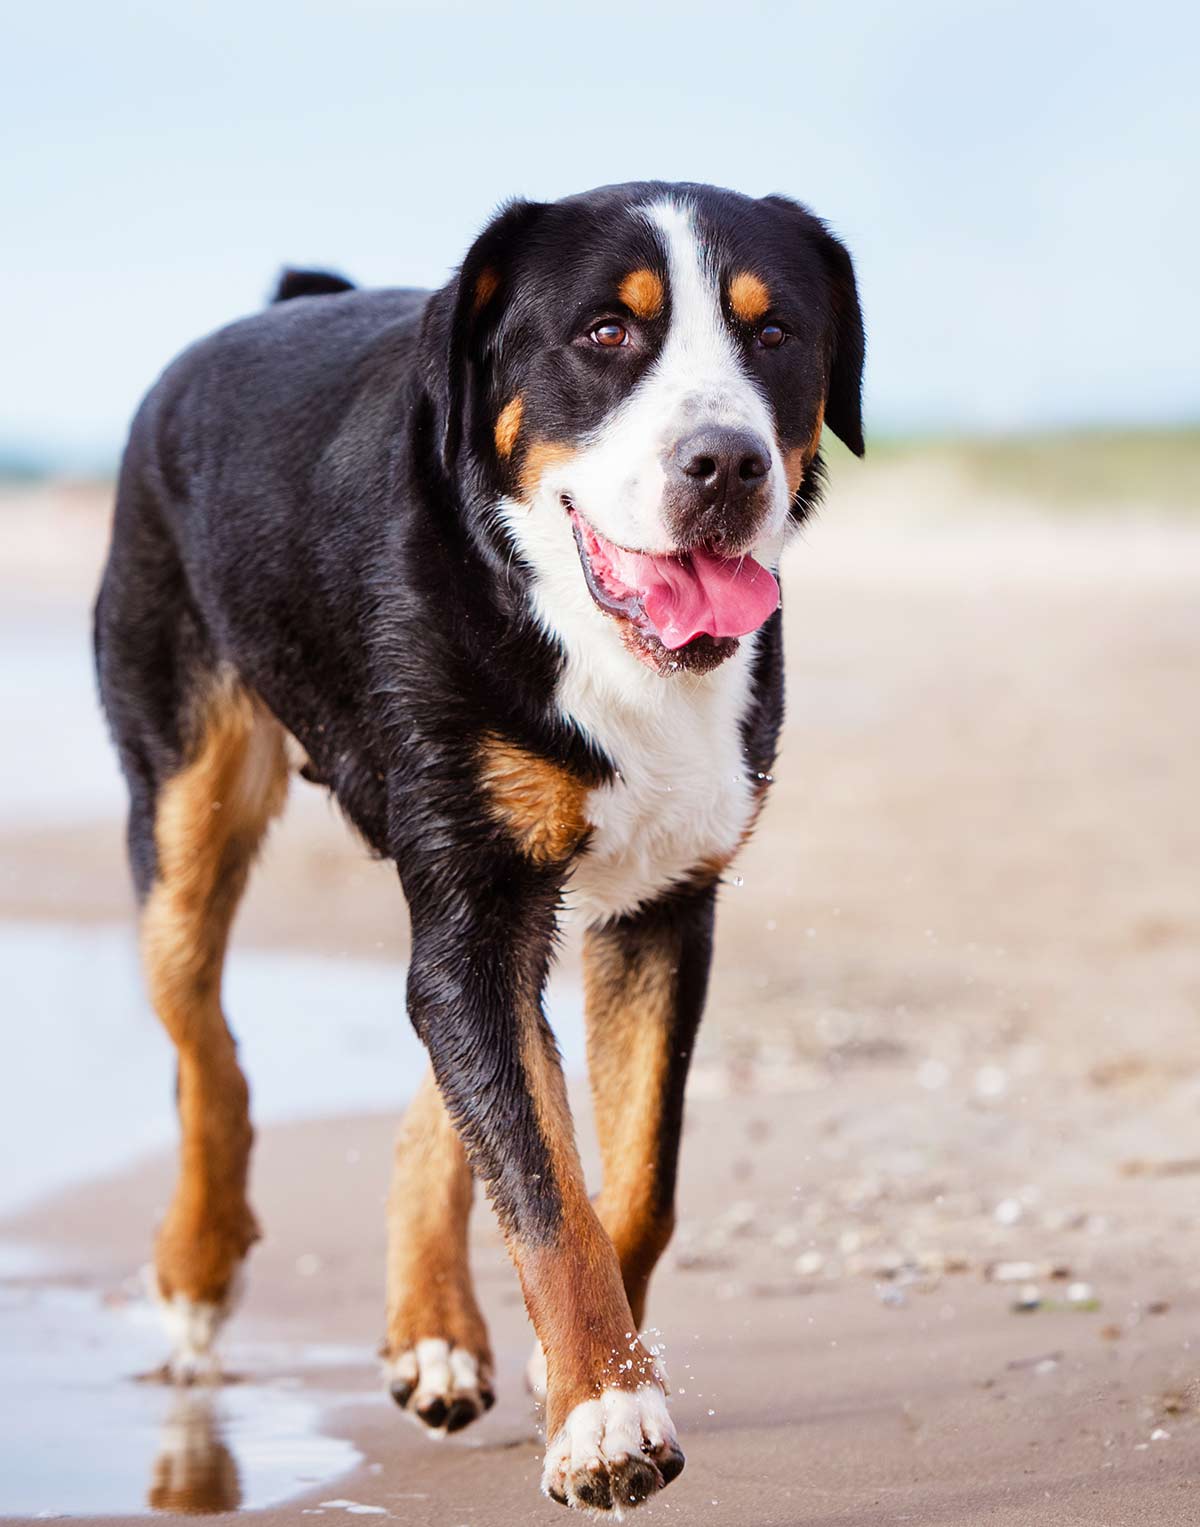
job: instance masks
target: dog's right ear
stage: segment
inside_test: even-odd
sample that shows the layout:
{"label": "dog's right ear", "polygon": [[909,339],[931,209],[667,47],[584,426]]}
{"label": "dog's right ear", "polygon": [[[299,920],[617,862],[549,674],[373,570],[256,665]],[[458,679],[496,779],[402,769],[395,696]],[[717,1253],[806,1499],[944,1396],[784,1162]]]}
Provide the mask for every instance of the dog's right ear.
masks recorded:
{"label": "dog's right ear", "polygon": [[422,366],[427,392],[434,404],[437,454],[446,477],[452,477],[463,439],[470,436],[473,420],[486,405],[496,330],[508,302],[515,259],[528,235],[547,205],[520,200],[505,204],[472,245],[456,276],[430,300],[422,332]]}

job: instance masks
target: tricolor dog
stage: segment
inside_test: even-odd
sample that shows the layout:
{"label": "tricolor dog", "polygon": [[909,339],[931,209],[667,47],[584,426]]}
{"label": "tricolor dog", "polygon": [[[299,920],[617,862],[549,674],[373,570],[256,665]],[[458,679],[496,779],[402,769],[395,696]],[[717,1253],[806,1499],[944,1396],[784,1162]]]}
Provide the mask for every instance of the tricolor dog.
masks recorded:
{"label": "tricolor dog", "polygon": [[[100,688],[130,791],[129,843],[150,999],[179,1051],[180,1181],[156,1242],[155,1268],[182,1378],[206,1363],[259,1229],[245,1194],[252,1135],[247,1088],[219,1000],[227,936],[254,857],[296,771],[326,787],[371,850],[395,863],[412,918],[408,1010],[433,1064],[400,1133],[390,1208],[385,1360],[394,1399],[431,1431],[457,1431],[492,1405],[492,1360],[467,1261],[466,1224],[476,1178],[497,1210],[544,1360],[547,1494],[596,1511],[634,1505],[664,1488],[684,1466],[658,1361],[639,1339],[650,1275],[670,1236],[685,1078],[705,995],[718,883],[760,812],[784,701],[777,559],[819,493],[823,426],[861,454],[862,324],[851,261],[843,245],[801,205],[698,186],[641,182],[500,212],[441,291],[360,291],[324,273],[288,272],[271,308],[201,341],[170,366],[139,409],[122,465],[111,549],[94,621]],[[588,1048],[605,1175],[599,1197],[588,1199],[543,993],[561,914],[572,907],[584,926]]]}

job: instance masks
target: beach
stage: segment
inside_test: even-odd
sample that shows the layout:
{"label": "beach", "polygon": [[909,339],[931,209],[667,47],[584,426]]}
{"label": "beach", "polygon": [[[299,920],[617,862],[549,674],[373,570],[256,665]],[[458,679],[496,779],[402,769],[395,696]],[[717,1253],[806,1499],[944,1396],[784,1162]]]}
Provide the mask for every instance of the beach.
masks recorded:
{"label": "beach", "polygon": [[[787,723],[767,811],[723,888],[710,1007],[689,1098],[676,1235],[651,1289],[649,1320],[665,1350],[687,1470],[642,1516],[718,1527],[1193,1523],[1200,1472],[1200,897],[1196,763],[1200,751],[1200,526],[1153,503],[1061,510],[917,457],[838,471],[829,503],[787,555],[783,579],[789,672]],[[115,1520],[153,1510],[258,1510],[266,1522],[381,1514],[415,1527],[553,1522],[562,1509],[540,1498],[537,1419],[521,1378],[532,1336],[488,1206],[474,1213],[474,1263],[497,1357],[497,1407],[477,1425],[439,1445],[418,1433],[386,1398],[374,1353],[383,1327],[384,1202],[394,1127],[423,1065],[402,1006],[407,922],[394,870],[370,860],[320,791],[299,781],[238,918],[228,992],[260,1118],[252,1195],[264,1232],[224,1354],[234,1384],[179,1391],[134,1379],[165,1356],[141,1276],[172,1176],[171,1055],[140,995],[118,776],[90,690],[86,613],[104,549],[105,488],[62,483],[7,489],[0,499],[0,668],[9,719],[0,818],[0,943],[8,974],[10,1043],[0,1184],[0,1345],[17,1356],[0,1371],[0,1516]],[[549,1009],[561,1036],[591,1179],[597,1170],[582,1062],[577,930],[569,927]]]}

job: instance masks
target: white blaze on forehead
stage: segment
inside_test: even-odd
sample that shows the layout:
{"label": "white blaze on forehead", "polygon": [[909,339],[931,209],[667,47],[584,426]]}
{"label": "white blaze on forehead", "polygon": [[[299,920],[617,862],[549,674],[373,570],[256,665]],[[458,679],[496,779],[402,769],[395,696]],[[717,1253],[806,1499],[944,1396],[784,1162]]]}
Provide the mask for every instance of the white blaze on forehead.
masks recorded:
{"label": "white blaze on forehead", "polygon": [[771,509],[764,526],[762,542],[776,540],[786,519],[788,503],[783,466],[770,405],[745,366],[740,347],[723,314],[718,269],[706,255],[688,204],[667,200],[637,210],[660,235],[666,257],[670,300],[668,333],[660,354],[632,391],[559,471],[546,474],[546,496],[567,493],[580,511],[604,536],[622,546],[656,552],[672,550],[674,541],[663,514],[667,456],[681,439],[704,426],[743,427],[756,433],[770,449],[773,476]]}
{"label": "white blaze on forehead", "polygon": [[769,441],[774,425],[767,404],[743,364],[739,349],[722,313],[719,275],[700,242],[689,209],[669,201],[646,208],[646,216],[665,236],[671,298],[671,319],[667,340],[646,390],[662,402],[682,404],[688,419],[694,414],[700,424],[743,424],[757,429]]}

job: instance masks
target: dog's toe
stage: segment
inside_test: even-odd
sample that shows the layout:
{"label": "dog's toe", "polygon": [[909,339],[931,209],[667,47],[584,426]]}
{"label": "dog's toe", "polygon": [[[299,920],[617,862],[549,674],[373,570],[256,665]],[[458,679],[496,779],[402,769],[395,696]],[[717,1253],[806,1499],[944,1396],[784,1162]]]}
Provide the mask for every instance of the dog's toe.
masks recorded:
{"label": "dog's toe", "polygon": [[542,1484],[544,1493],[559,1503],[594,1512],[617,1512],[638,1506],[667,1486],[682,1471],[684,1460],[667,1410],[663,1391],[655,1384],[646,1384],[635,1391],[605,1390],[598,1398],[576,1405],[548,1447]]}
{"label": "dog's toe", "polygon": [[424,1338],[398,1356],[384,1360],[389,1393],[400,1408],[433,1436],[443,1436],[462,1430],[492,1407],[494,1398],[486,1360],[442,1338]]}

